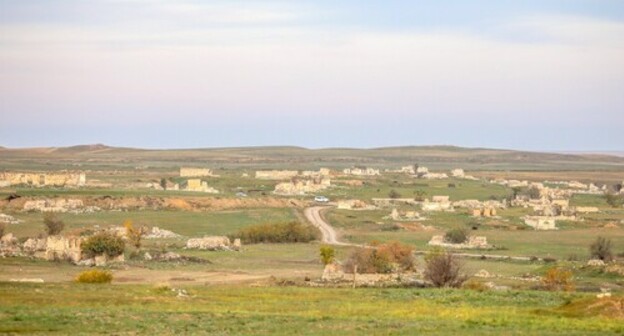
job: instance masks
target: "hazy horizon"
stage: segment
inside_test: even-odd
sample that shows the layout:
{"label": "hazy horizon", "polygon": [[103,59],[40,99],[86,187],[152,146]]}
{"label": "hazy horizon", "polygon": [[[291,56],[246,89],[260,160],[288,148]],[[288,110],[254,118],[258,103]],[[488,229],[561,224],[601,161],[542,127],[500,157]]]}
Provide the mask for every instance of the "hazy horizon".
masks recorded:
{"label": "hazy horizon", "polygon": [[112,146],[148,148],[191,148],[290,145],[311,148],[342,147],[369,148],[374,147],[448,144],[458,146],[556,152],[624,152],[624,1],[559,0],[510,2],[474,1],[398,1],[390,3],[363,1],[219,1],[114,0],[78,1],[0,1],[0,145],[11,148],[63,146],[102,143]]}

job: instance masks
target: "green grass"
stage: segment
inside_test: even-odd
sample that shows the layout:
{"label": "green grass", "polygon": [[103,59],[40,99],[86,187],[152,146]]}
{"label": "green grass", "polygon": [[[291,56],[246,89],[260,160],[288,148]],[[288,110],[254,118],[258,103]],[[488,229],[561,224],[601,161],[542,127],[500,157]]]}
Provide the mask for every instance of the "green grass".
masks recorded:
{"label": "green grass", "polygon": [[253,288],[236,286],[196,287],[185,288],[190,296],[179,299],[174,291],[150,286],[129,285],[41,284],[24,284],[0,283],[0,333],[55,334],[148,334],[157,335],[190,334],[318,335],[337,334],[416,334],[425,333],[445,335],[522,335],[529,334],[552,335],[604,335],[624,332],[623,321],[596,316],[587,318],[566,317],[556,309],[568,302],[587,298],[587,295],[543,292],[514,291],[510,292],[483,292],[459,290],[405,289],[343,289],[280,287]]}
{"label": "green grass", "polygon": [[[171,230],[183,236],[192,237],[207,235],[225,235],[233,233],[246,226],[269,222],[290,222],[298,218],[293,209],[281,208],[261,208],[257,209],[248,209],[211,212],[163,211],[108,211],[80,214],[60,214],[59,216],[66,224],[65,233],[78,229],[94,229],[116,226],[122,226],[123,222],[128,219],[132,220],[135,226],[157,226],[163,229]],[[15,225],[11,225],[7,230],[19,237],[30,237],[35,236],[43,231],[42,215],[38,213],[17,213],[13,216],[25,222]]]}

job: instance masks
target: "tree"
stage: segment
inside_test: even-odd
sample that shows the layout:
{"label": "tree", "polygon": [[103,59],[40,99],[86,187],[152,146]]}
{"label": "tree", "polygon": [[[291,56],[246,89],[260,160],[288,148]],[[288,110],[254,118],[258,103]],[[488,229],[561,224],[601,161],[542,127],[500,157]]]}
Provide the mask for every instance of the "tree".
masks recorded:
{"label": "tree", "polygon": [[598,259],[605,261],[611,261],[613,258],[612,248],[611,244],[611,240],[599,236],[590,246],[590,257]]}
{"label": "tree", "polygon": [[425,256],[425,262],[426,264],[424,276],[428,280],[436,287],[452,287],[456,288],[461,286],[467,279],[467,277],[461,273],[463,265],[460,262],[454,255],[446,251],[439,249],[434,249]]}
{"label": "tree", "polygon": [[0,222],[0,237],[4,236],[6,230],[7,224],[3,222]]}
{"label": "tree", "polygon": [[45,228],[46,233],[51,236],[60,234],[64,228],[65,225],[64,222],[57,217],[56,214],[48,212],[49,213],[45,213],[43,217],[43,221]]}
{"label": "tree", "polygon": [[167,188],[167,180],[165,178],[161,178],[160,183],[161,188],[164,190],[168,189]]}
{"label": "tree", "polygon": [[335,250],[334,248],[330,246],[325,245],[320,247],[320,256],[321,260],[324,265],[327,265],[331,263],[335,260]]}
{"label": "tree", "polygon": [[146,227],[142,226],[138,228],[134,228],[132,220],[125,220],[124,225],[126,231],[126,235],[131,244],[137,249],[141,248],[142,241],[142,237],[144,236],[147,231]]}

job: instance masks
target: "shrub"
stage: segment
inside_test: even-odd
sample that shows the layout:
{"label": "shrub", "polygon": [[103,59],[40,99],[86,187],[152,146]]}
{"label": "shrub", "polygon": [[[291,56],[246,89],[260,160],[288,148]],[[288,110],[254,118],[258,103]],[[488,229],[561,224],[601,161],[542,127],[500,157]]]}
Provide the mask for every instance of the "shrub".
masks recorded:
{"label": "shrub", "polygon": [[396,190],[392,189],[389,193],[388,196],[389,198],[394,199],[400,198],[402,195],[398,192]]}
{"label": "shrub", "polygon": [[615,208],[620,207],[624,204],[624,195],[620,195],[611,193],[610,192],[606,192],[604,196],[605,199],[608,205]]}
{"label": "shrub", "polygon": [[81,245],[82,252],[88,257],[105,254],[109,257],[115,257],[124,253],[125,243],[122,238],[107,232],[102,232],[87,238]]}
{"label": "shrub", "polygon": [[613,256],[611,244],[611,240],[603,237],[597,237],[595,241],[590,245],[590,257],[599,259],[605,261],[611,261],[613,258]]}
{"label": "shrub", "polygon": [[321,262],[325,265],[327,265],[331,263],[335,260],[335,250],[333,247],[324,245],[326,246],[320,246],[320,254]]}
{"label": "shrub", "polygon": [[425,279],[429,280],[435,287],[459,287],[466,281],[467,277],[461,274],[461,271],[463,266],[457,258],[450,253],[439,249],[434,249],[426,255],[425,260],[426,264],[424,273]]}
{"label": "shrub", "polygon": [[412,253],[414,249],[407,245],[402,244],[398,242],[391,242],[386,244],[379,244],[372,248],[359,248],[353,251],[344,266],[345,272],[353,272],[357,265],[357,273],[389,273],[393,271],[402,271],[413,270],[415,267],[415,259]]}
{"label": "shrub", "polygon": [[467,280],[462,286],[462,288],[472,290],[483,292],[489,289],[487,285],[480,281],[474,280]]}
{"label": "shrub", "polygon": [[545,289],[553,291],[557,291],[561,290],[568,291],[574,291],[574,286],[572,276],[572,272],[558,267],[554,267],[549,269],[548,269],[546,273],[542,279],[542,284]]}
{"label": "shrub", "polygon": [[7,224],[3,222],[0,222],[0,237],[4,236],[6,230]]}
{"label": "shrub", "polygon": [[463,228],[458,227],[450,230],[445,234],[444,240],[447,242],[455,244],[460,244],[466,242],[468,239],[468,235],[467,230]]}
{"label": "shrub", "polygon": [[288,243],[309,242],[316,239],[319,233],[317,229],[309,225],[302,224],[297,222],[288,222],[290,223],[267,224],[263,224],[251,226],[242,229],[237,233],[232,236],[235,238],[240,238],[243,243]]}
{"label": "shrub", "polygon": [[49,213],[44,214],[43,218],[43,222],[45,227],[45,230],[48,235],[57,235],[61,233],[65,226],[64,222],[57,217],[56,214],[47,212]]}
{"label": "shrub", "polygon": [[109,283],[112,281],[113,277],[112,273],[108,271],[104,271],[95,269],[93,270],[89,270],[81,272],[76,278],[75,281],[79,283]]}

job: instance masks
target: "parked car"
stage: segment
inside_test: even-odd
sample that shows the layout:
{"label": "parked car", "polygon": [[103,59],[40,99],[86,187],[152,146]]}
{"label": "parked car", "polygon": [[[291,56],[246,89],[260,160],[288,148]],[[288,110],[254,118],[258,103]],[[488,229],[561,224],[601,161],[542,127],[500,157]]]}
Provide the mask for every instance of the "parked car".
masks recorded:
{"label": "parked car", "polygon": [[314,200],[317,202],[325,203],[329,202],[329,199],[327,197],[323,196],[315,196]]}

